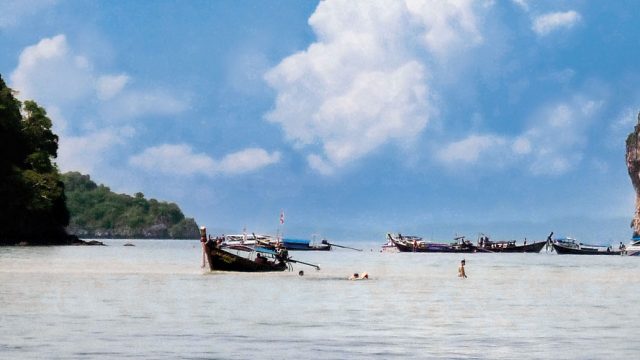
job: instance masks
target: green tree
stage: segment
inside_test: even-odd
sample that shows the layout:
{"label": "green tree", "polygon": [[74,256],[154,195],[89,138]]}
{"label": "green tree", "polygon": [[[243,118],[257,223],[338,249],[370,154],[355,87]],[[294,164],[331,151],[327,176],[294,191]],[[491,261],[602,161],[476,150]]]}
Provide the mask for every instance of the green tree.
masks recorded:
{"label": "green tree", "polygon": [[14,97],[14,93],[0,77],[0,244],[11,244],[24,241],[33,244],[68,243],[71,239],[64,230],[69,222],[69,213],[67,209],[64,185],[53,159],[57,156],[58,138],[52,131],[52,122],[47,116],[45,110],[32,101],[25,101],[24,106]]}

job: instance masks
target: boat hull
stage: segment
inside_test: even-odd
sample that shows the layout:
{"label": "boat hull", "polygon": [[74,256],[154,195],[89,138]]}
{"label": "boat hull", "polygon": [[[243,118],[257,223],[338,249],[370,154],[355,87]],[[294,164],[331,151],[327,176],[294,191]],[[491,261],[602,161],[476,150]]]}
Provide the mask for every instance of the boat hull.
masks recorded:
{"label": "boat hull", "polygon": [[478,247],[478,251],[482,251],[498,253],[539,253],[544,247],[547,243],[547,241],[540,241],[542,242],[533,243],[525,245],[521,245],[501,247],[494,247],[488,246]]}
{"label": "boat hull", "polygon": [[245,272],[266,272],[283,271],[287,269],[288,267],[287,263],[276,261],[277,262],[266,261],[263,263],[259,263],[216,247],[205,244],[205,252],[209,265],[210,271],[222,271]]}
{"label": "boat hull", "polygon": [[553,246],[557,254],[562,255],[616,255],[620,255],[622,251],[600,251],[593,249],[581,249],[571,248],[554,243]]}
{"label": "boat hull", "polygon": [[465,245],[457,246],[445,244],[427,244],[426,246],[422,246],[414,247],[410,245],[406,245],[399,242],[393,241],[399,252],[410,252],[433,253],[471,253],[476,252],[476,247],[472,245]]}

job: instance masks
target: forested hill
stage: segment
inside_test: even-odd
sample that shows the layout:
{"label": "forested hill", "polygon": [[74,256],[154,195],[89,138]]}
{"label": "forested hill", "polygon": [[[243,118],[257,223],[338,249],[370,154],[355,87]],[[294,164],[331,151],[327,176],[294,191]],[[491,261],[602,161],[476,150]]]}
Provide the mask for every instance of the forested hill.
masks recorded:
{"label": "forested hill", "polygon": [[198,227],[193,218],[186,218],[178,206],[173,203],[161,202],[155,199],[146,200],[142,193],[137,193],[133,196],[113,193],[107,186],[97,184],[91,180],[89,175],[84,175],[77,172],[69,172],[62,175],[67,199],[67,206],[71,216],[68,228],[69,232],[83,238],[112,238],[195,239],[199,237]]}

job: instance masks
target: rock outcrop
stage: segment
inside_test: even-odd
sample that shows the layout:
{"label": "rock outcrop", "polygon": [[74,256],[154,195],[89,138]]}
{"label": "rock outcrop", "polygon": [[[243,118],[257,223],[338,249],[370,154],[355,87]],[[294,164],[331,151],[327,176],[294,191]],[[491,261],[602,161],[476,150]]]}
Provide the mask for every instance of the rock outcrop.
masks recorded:
{"label": "rock outcrop", "polygon": [[629,175],[636,194],[635,211],[634,216],[631,222],[631,227],[633,230],[633,237],[636,237],[640,235],[640,112],[638,115],[638,121],[633,132],[628,135],[626,142],[626,158]]}

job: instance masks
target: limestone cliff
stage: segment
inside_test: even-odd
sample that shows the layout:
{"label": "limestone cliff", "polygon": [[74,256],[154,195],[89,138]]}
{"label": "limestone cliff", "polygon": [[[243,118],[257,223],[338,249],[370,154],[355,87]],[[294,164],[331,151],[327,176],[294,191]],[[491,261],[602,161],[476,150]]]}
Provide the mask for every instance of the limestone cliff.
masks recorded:
{"label": "limestone cliff", "polygon": [[636,193],[635,213],[631,223],[631,226],[633,230],[633,237],[640,236],[640,112],[638,115],[638,121],[633,132],[628,135],[626,142],[626,158],[629,176],[630,176],[632,184]]}

